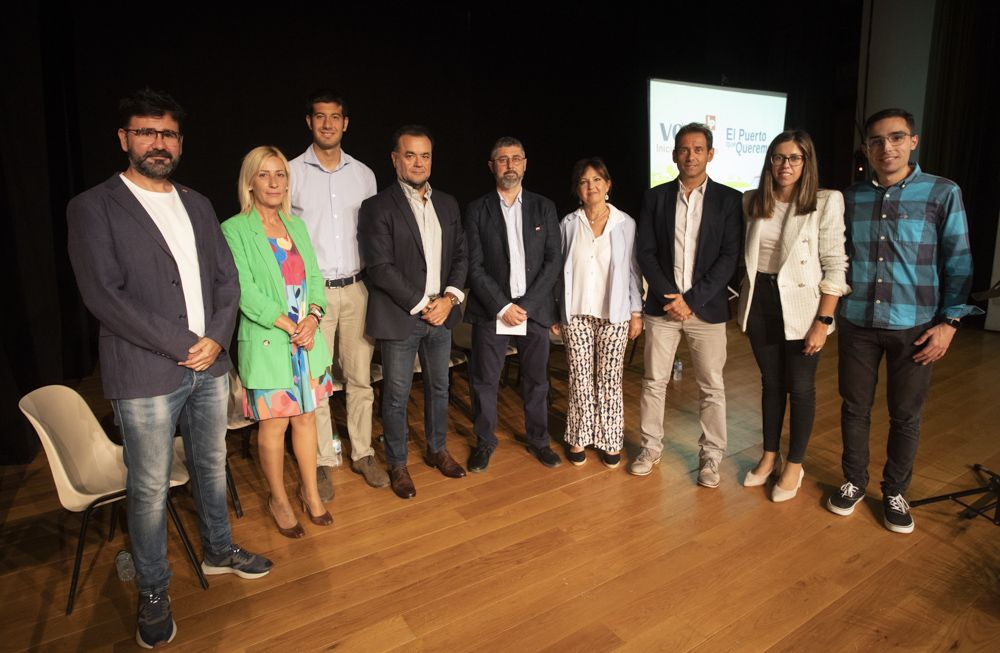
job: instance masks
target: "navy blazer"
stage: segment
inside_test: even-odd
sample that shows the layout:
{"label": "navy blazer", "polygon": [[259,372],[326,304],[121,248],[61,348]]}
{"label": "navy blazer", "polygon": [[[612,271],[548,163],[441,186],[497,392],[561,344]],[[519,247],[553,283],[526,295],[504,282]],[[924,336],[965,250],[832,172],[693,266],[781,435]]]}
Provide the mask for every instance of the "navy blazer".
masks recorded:
{"label": "navy blazer", "polygon": [[[466,322],[484,324],[495,323],[498,312],[512,301],[510,290],[510,252],[506,226],[498,192],[494,190],[470,203],[465,213],[464,223],[469,255],[469,267],[468,280],[470,292],[464,318]],[[522,235],[524,250],[526,291],[518,303],[528,314],[529,318],[545,327],[551,326],[557,319],[554,289],[562,264],[559,223],[554,203],[543,196],[524,190],[522,194]]]}
{"label": "navy blazer", "polygon": [[[366,318],[366,333],[373,338],[399,340],[409,337],[421,316],[409,314],[424,296],[427,272],[421,236],[414,214],[398,181],[394,181],[389,187],[364,201],[360,207],[358,221],[358,239],[366,269],[369,294]],[[435,188],[430,198],[441,227],[441,291],[450,286],[460,289],[464,287],[468,265],[465,240],[458,205],[455,198]],[[461,311],[453,309],[443,325],[451,329],[461,318]]]}
{"label": "navy blazer", "polygon": [[[741,255],[742,227],[741,192],[708,179],[703,202],[701,223],[696,250],[692,286],[682,297],[697,317],[709,323],[720,323],[729,320],[729,311],[727,285],[733,277]],[[659,316],[665,314],[664,305],[670,302],[663,295],[680,293],[674,274],[675,211],[680,182],[676,179],[648,190],[644,195],[638,223],[637,254],[641,271],[649,286],[644,309],[645,314]]]}
{"label": "navy blazer", "polygon": [[[117,173],[107,181],[73,198],[67,208],[68,251],[83,301],[101,324],[99,351],[103,388],[108,400],[158,396],[176,390],[189,370],[176,363],[188,359],[188,351],[200,338],[188,329],[185,301],[177,265],[158,227]],[[206,335],[224,348],[208,371],[214,377],[225,373],[232,367],[228,351],[237,316],[240,295],[238,274],[210,201],[200,194],[172,181],[190,218],[197,248],[205,316]]]}

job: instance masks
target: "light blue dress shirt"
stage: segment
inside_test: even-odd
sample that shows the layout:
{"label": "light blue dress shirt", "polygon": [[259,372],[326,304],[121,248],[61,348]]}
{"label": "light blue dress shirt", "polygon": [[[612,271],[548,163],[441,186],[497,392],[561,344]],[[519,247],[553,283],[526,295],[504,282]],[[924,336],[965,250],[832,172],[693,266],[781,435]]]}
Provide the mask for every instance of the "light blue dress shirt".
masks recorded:
{"label": "light blue dress shirt", "polygon": [[341,279],[358,274],[364,267],[357,239],[358,212],[362,202],[377,193],[376,177],[369,167],[342,151],[339,165],[333,170],[327,170],[320,163],[311,144],[304,153],[290,162],[291,172],[291,199],[292,213],[304,221],[314,248],[322,275],[328,280]]}
{"label": "light blue dress shirt", "polygon": [[500,198],[500,204],[506,226],[506,231],[510,256],[510,296],[514,298],[523,297],[526,292],[526,278],[525,257],[523,239],[523,231],[522,190],[517,196],[512,206],[507,205],[502,195],[498,194]]}

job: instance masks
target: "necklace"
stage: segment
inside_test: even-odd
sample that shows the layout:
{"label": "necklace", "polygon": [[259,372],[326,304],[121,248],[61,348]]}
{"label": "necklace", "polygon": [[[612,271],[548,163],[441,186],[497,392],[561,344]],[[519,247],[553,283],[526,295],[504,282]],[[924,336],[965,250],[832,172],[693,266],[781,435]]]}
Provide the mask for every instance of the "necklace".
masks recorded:
{"label": "necklace", "polygon": [[610,214],[610,208],[605,206],[606,210],[604,215],[596,217],[592,219],[588,217],[588,222],[593,225],[603,220],[608,218]]}

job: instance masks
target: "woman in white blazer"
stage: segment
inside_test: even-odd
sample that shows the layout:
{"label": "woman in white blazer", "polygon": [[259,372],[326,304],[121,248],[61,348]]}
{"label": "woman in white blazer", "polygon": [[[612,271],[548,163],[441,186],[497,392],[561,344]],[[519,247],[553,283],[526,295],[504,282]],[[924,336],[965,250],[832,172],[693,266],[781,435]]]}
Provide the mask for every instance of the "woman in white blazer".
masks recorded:
{"label": "woman in white blazer", "polygon": [[568,446],[567,457],[573,465],[585,464],[585,447],[594,446],[606,466],[613,468],[619,466],[624,435],[623,393],[622,378],[627,341],[638,336],[642,329],[642,302],[641,277],[635,251],[636,226],[632,218],[608,203],[611,180],[605,164],[597,157],[578,161],[572,172],[573,189],[581,204],[578,210],[565,216],[560,224],[564,265],[559,303],[561,323],[553,324],[552,333],[562,336],[566,349],[569,372],[569,394],[565,440]]}
{"label": "woman in white blazer", "polygon": [[[844,204],[841,192],[818,189],[818,170],[813,143],[807,132],[796,130],[782,132],[770,143],[757,190],[748,192],[744,197],[746,274],[741,285],[738,314],[739,325],[748,336],[756,360],[761,371],[763,455],[756,467],[745,475],[744,486],[762,486],[770,475],[777,479],[770,496],[776,503],[794,498],[805,474],[802,465],[815,414],[815,378],[819,355],[829,334],[834,330],[833,318],[839,297],[851,292],[846,283]],[[786,463],[782,468],[779,447],[786,404],[790,404],[789,444]]]}

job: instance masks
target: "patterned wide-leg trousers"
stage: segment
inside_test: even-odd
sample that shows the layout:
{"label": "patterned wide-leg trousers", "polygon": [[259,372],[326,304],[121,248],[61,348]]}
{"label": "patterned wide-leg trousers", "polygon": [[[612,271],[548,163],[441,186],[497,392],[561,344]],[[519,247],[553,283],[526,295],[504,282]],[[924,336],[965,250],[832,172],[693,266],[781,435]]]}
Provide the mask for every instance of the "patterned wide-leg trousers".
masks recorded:
{"label": "patterned wide-leg trousers", "polygon": [[589,316],[573,316],[568,323],[562,324],[562,337],[565,344],[569,371],[569,403],[565,440],[568,445],[578,447],[593,446],[604,451],[615,452],[622,449],[624,436],[623,389],[622,382],[625,350],[627,346],[628,322],[613,324],[607,320]]}

